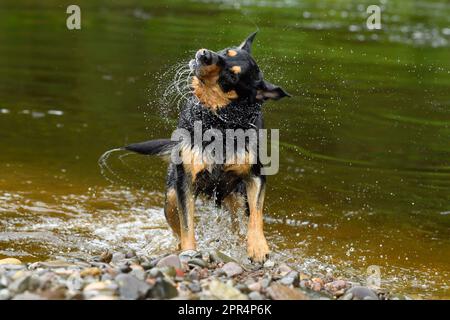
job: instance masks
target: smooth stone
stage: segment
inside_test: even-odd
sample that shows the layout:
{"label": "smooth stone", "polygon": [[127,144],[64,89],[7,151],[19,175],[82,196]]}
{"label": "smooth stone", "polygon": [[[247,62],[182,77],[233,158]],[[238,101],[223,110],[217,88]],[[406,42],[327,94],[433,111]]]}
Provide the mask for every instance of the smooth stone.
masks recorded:
{"label": "smooth stone", "polygon": [[31,293],[27,291],[27,292],[22,293],[15,296],[12,300],[46,300],[46,299],[36,294],[32,293]]}
{"label": "smooth stone", "polygon": [[280,283],[287,286],[292,285],[296,287],[300,286],[299,285],[299,281],[300,281],[298,272],[294,271],[292,271],[290,272],[280,280]]}
{"label": "smooth stone", "polygon": [[161,259],[159,261],[156,266],[161,268],[164,267],[173,267],[179,269],[183,268],[182,267],[180,259],[177,255],[172,254]]}
{"label": "smooth stone", "polygon": [[175,297],[178,296],[178,291],[174,285],[168,281],[162,278],[158,278],[154,284],[150,292],[150,296],[151,298],[160,299],[170,299]]}
{"label": "smooth stone", "polygon": [[125,258],[126,260],[125,254],[121,252],[116,252],[112,254],[112,257],[111,262],[115,264],[116,264],[124,260]]}
{"label": "smooth stone", "polygon": [[340,299],[341,300],[352,300],[353,296],[353,294],[351,293],[347,293],[343,295]]}
{"label": "smooth stone", "polygon": [[[171,278],[175,277],[177,274],[176,268],[169,266],[161,268],[162,273],[168,277]],[[178,270],[180,270],[179,268]]]}
{"label": "smooth stone", "polygon": [[188,263],[189,266],[198,266],[204,268],[208,266],[206,262],[202,259],[197,258],[193,258],[189,260]]}
{"label": "smooth stone", "polygon": [[6,259],[1,259],[0,261],[0,265],[21,265],[22,263],[19,259],[13,258],[4,258]]}
{"label": "smooth stone", "polygon": [[119,274],[115,279],[115,280],[119,286],[119,291],[121,299],[134,300],[147,297],[150,290],[151,290],[151,286],[147,283],[139,280],[133,276],[128,274]]}
{"label": "smooth stone", "polygon": [[76,264],[61,260],[51,260],[53,261],[37,262],[36,262],[30,265],[29,267],[30,269],[45,268],[53,269],[54,268],[60,268],[77,267],[78,265]]}
{"label": "smooth stone", "polygon": [[250,289],[249,290],[253,291],[257,291],[257,292],[261,291],[262,287],[261,283],[257,282],[253,282],[255,283],[252,283],[246,286]]}
{"label": "smooth stone", "polygon": [[349,289],[346,294],[349,293],[353,294],[352,300],[379,300],[377,294],[376,296],[375,292],[370,289],[366,287],[360,286],[356,286]]}
{"label": "smooth stone", "polygon": [[0,292],[0,300],[7,300],[11,298],[11,295],[8,289],[1,289]]}
{"label": "smooth stone", "polygon": [[263,265],[264,268],[273,268],[275,265],[274,261],[273,261],[269,259],[270,260],[265,261]]}
{"label": "smooth stone", "polygon": [[275,273],[280,276],[283,277],[285,276],[290,272],[294,270],[286,264],[284,263],[278,266],[280,267],[277,268]]}
{"label": "smooth stone", "polygon": [[231,284],[227,283],[227,284],[221,282],[217,280],[214,280],[210,282],[209,287],[209,291],[212,296],[218,299],[225,300],[247,300],[247,296],[241,293],[238,289],[234,288]]}
{"label": "smooth stone", "polygon": [[191,270],[188,275],[188,279],[192,281],[196,281],[200,279],[200,275],[198,271],[195,268]]}
{"label": "smooth stone", "polygon": [[299,290],[295,289],[282,285],[278,283],[272,283],[268,289],[267,290],[268,295],[273,299],[276,300],[309,300],[307,296]]}
{"label": "smooth stone", "polygon": [[197,281],[195,282],[189,283],[188,286],[189,290],[195,293],[200,292],[202,291],[200,290],[202,290],[200,285]]}
{"label": "smooth stone", "polygon": [[81,290],[82,286],[83,288],[84,283],[82,279],[79,275],[80,274],[72,274],[74,275],[69,276],[66,281],[66,285],[69,290],[75,292]]}
{"label": "smooth stone", "polygon": [[39,279],[35,276],[28,275],[26,276],[18,279],[12,282],[8,287],[9,290],[16,293],[21,293],[27,290],[33,291],[34,290],[38,287],[40,283]]}
{"label": "smooth stone", "polygon": [[253,292],[250,292],[248,296],[250,300],[264,300],[264,298],[260,293],[256,291],[251,291]]}
{"label": "smooth stone", "polygon": [[228,277],[232,277],[240,274],[243,272],[243,268],[238,264],[235,262],[228,262],[221,268],[225,273],[227,276]]}
{"label": "smooth stone", "polygon": [[118,286],[113,282],[109,280],[108,281],[104,281],[94,282],[87,285],[83,290],[84,291],[113,291],[117,290]]}
{"label": "smooth stone", "polygon": [[160,268],[155,268],[157,267],[153,268],[148,271],[147,272],[149,276],[149,277],[154,278],[159,278],[164,276],[164,275]]}
{"label": "smooth stone", "polygon": [[0,278],[0,288],[4,288],[8,287],[8,286],[10,282],[10,281],[6,275],[1,275]]}
{"label": "smooth stone", "polygon": [[200,259],[202,259],[202,253],[198,251],[194,250],[188,250],[181,252],[178,257],[179,257],[180,261],[184,262],[188,262],[190,260],[195,258]]}
{"label": "smooth stone", "polygon": [[96,296],[105,296],[110,295],[108,296],[113,296],[117,293],[118,286],[117,284],[111,281],[101,281],[97,282],[94,282],[89,284],[83,289],[83,293],[86,299],[89,299]]}
{"label": "smooth stone", "polygon": [[272,277],[269,275],[267,276],[266,276],[261,280],[261,284],[262,288],[266,289],[267,288],[268,288],[272,281]]}
{"label": "smooth stone", "polygon": [[211,263],[212,262],[221,263],[236,262],[234,259],[223,253],[219,251],[211,251],[209,254]]}
{"label": "smooth stone", "polygon": [[138,279],[141,280],[145,280],[146,276],[146,272],[145,271],[142,267],[142,266],[135,264],[134,264],[130,266],[132,270],[130,273],[130,274],[134,276]]}

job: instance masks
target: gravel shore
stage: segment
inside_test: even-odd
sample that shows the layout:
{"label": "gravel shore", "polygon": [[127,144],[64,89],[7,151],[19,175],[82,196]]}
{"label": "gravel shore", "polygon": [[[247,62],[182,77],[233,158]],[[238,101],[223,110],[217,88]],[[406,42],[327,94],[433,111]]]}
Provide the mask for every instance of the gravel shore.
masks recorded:
{"label": "gravel shore", "polygon": [[330,274],[306,274],[295,270],[295,266],[284,264],[277,264],[269,260],[263,266],[241,265],[226,255],[218,251],[204,252],[187,251],[155,257],[136,256],[135,252],[105,252],[89,261],[71,260],[60,260],[30,263],[26,264],[15,258],[0,259],[0,300],[43,299],[85,299],[89,300],[142,299],[204,299],[243,300],[295,300],[328,299],[359,300],[364,299],[404,299],[409,297],[392,295],[380,289],[374,290],[346,280],[337,278]]}

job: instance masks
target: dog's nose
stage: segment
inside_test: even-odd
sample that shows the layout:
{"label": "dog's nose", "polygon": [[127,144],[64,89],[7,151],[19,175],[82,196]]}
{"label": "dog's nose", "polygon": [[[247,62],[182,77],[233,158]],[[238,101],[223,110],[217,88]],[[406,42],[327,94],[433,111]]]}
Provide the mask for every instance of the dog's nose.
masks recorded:
{"label": "dog's nose", "polygon": [[196,56],[196,60],[203,64],[208,65],[212,64],[213,60],[213,53],[209,50],[205,49],[201,49],[197,51]]}

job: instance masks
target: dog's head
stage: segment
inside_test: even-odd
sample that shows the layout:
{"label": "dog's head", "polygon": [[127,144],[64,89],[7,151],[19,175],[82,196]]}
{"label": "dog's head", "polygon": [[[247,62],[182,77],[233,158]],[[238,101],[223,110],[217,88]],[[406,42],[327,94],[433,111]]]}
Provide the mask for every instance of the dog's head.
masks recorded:
{"label": "dog's head", "polygon": [[214,110],[216,110],[229,104],[233,101],[239,101],[262,102],[268,99],[277,100],[290,95],[283,90],[283,89],[268,82],[263,79],[263,75],[254,59],[251,55],[251,46],[256,35],[256,31],[248,37],[242,44],[237,47],[227,48],[219,52],[215,52],[205,49],[201,49],[196,53],[195,58],[190,61],[190,67],[194,74],[192,85],[193,91],[202,104]]}

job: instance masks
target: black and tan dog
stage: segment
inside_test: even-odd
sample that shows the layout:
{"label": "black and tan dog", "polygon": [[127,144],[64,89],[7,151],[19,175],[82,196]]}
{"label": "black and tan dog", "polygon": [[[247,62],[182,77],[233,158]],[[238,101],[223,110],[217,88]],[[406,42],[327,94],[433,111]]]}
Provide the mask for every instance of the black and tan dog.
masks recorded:
{"label": "black and tan dog", "polygon": [[[203,194],[213,198],[218,206],[224,205],[231,213],[243,206],[249,216],[247,244],[248,255],[254,262],[263,262],[269,254],[269,248],[263,232],[263,207],[266,180],[261,171],[262,165],[259,160],[234,163],[228,161],[222,164],[209,165],[202,161],[201,156],[192,144],[183,144],[168,140],[154,140],[130,145],[124,148],[142,154],[164,156],[172,152],[176,147],[183,160],[183,164],[170,163],[168,170],[165,210],[166,219],[179,240],[182,250],[195,249],[194,220],[195,199],[197,195]],[[282,89],[264,80],[262,73],[251,55],[251,47],[256,33],[252,33],[240,46],[225,49],[217,53],[206,49],[199,50],[189,65],[194,75],[191,81],[192,97],[181,110],[178,126],[194,135],[194,122],[201,121],[203,131],[212,128],[225,132],[226,129],[263,129],[262,103],[268,99],[277,100],[289,95]],[[253,157],[246,144],[245,150],[235,150],[236,154],[243,154],[247,158]]]}

